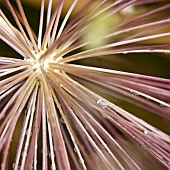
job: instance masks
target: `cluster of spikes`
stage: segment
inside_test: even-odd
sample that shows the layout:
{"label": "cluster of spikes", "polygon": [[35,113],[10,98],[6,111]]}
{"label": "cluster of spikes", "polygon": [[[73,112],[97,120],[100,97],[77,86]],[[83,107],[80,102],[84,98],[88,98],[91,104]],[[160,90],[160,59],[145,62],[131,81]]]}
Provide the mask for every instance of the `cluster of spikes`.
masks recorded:
{"label": "cluster of spikes", "polygon": [[[104,57],[124,54],[139,53],[170,53],[170,43],[161,43],[163,39],[170,38],[170,17],[169,13],[170,7],[170,0],[119,0],[115,1],[105,0],[88,0],[75,15],[71,17],[75,7],[79,5],[79,0],[74,0],[63,18],[61,16],[63,6],[68,1],[60,0],[55,3],[50,0],[46,9],[44,0],[41,0],[40,9],[40,15],[37,35],[30,27],[21,0],[10,1],[5,0],[1,1],[0,17],[0,39],[17,52],[19,57],[0,56],[0,159],[1,169],[25,170],[30,169],[86,170],[102,169],[107,170],[131,170],[154,169],[154,166],[161,169],[170,169],[170,136],[146,122],[99,95],[101,92],[126,101],[140,108],[139,112],[145,110],[158,116],[158,121],[164,119],[170,120],[170,80],[161,78],[90,66],[82,65],[80,60],[99,56]],[[91,31],[98,22],[106,20],[115,16],[122,16],[121,22],[108,27],[106,33],[98,37],[98,41],[105,41],[105,44],[90,47],[94,40],[90,39],[85,41],[84,36]],[[13,25],[6,14],[7,8],[15,24]],[[142,6],[149,5],[148,10]],[[132,10],[127,16],[128,10]]]}

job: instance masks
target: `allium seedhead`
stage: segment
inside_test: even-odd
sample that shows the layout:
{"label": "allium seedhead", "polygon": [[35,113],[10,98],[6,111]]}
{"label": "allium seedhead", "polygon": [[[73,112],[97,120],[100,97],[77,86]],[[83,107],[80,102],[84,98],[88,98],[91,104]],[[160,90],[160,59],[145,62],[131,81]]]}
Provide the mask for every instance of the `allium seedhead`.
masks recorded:
{"label": "allium seedhead", "polygon": [[[135,67],[134,63],[129,64],[127,60],[121,58],[121,55],[136,53],[137,54],[152,53],[156,54],[161,53],[165,55],[170,53],[170,17],[169,13],[170,5],[169,0],[119,0],[115,1],[103,0],[87,0],[81,8],[77,8],[83,2],[79,0],[73,0],[66,13],[62,16],[62,11],[69,1],[59,0],[55,2],[48,0],[47,8],[44,0],[41,0],[39,21],[37,24],[38,34],[30,27],[32,19],[26,19],[32,16],[24,11],[25,5],[19,0],[14,1],[5,0],[1,2],[0,17],[0,39],[19,54],[12,57],[0,55],[0,161],[2,170],[11,169],[18,170],[36,169],[81,170],[125,170],[170,169],[170,139],[169,135],[150,124],[147,119],[141,120],[144,114],[155,116],[157,121],[170,120],[170,79],[115,70],[113,65],[121,64]],[[127,103],[137,109],[124,109]]]}

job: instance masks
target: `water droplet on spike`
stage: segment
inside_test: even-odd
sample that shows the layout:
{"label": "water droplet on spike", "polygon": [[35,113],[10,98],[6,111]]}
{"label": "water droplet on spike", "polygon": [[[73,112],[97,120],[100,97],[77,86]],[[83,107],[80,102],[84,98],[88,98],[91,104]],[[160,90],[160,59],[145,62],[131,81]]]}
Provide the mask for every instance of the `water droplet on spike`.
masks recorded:
{"label": "water droplet on spike", "polygon": [[123,54],[128,54],[128,52],[126,51],[124,51]]}
{"label": "water droplet on spike", "polygon": [[148,134],[148,131],[146,130],[144,130],[144,134]]}
{"label": "water droplet on spike", "polygon": [[63,118],[61,116],[60,121],[61,123],[65,124],[65,122]]}
{"label": "water droplet on spike", "polygon": [[77,152],[76,148],[74,146],[74,152]]}
{"label": "water droplet on spike", "polygon": [[105,108],[107,107],[107,103],[106,102],[101,100],[100,98],[97,102],[97,103],[100,107]]}

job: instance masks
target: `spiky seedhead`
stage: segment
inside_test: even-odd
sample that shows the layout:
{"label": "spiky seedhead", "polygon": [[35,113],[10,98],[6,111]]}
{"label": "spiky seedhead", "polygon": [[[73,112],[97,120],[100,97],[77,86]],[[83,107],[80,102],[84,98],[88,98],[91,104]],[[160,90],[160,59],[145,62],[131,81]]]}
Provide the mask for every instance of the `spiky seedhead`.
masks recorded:
{"label": "spiky seedhead", "polygon": [[[63,18],[60,16],[64,5],[68,1],[60,0],[55,4],[53,0],[49,0],[46,12],[45,1],[41,0],[38,34],[34,33],[29,24],[20,0],[13,1],[5,0],[1,2],[4,8],[0,10],[0,38],[20,55],[21,58],[0,56],[0,151],[1,169],[11,169],[11,160],[14,161],[13,169],[54,169],[64,170],[77,169],[92,170],[96,169],[121,170],[128,169],[132,170],[151,169],[163,169],[170,168],[170,137],[165,133],[157,129],[148,123],[137,117],[101,96],[103,94],[108,95],[114,98],[124,100],[139,108],[138,113],[146,110],[150,113],[157,114],[159,118],[170,119],[170,80],[162,78],[155,77],[78,64],[75,61],[94,57],[103,56],[112,57],[119,54],[144,53],[170,53],[169,30],[170,19],[168,11],[170,7],[169,0],[126,0],[110,1],[106,0],[100,1],[89,0],[74,16],[70,17],[75,7],[80,5],[82,1],[74,0]],[[6,6],[15,22],[15,26],[6,18]],[[15,159],[10,153],[14,147],[15,153]],[[168,39],[168,43],[161,43],[162,38]],[[12,138],[18,144],[15,150],[16,144],[12,144]],[[148,4],[152,4],[148,9],[143,7]],[[107,25],[100,29],[99,28],[103,24]],[[17,139],[18,133],[20,137]]]}

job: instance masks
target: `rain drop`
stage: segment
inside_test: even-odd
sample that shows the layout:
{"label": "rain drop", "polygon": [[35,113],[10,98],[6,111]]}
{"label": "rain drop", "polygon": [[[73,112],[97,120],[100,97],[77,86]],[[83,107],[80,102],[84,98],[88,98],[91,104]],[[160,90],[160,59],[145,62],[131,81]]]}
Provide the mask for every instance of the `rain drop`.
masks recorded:
{"label": "rain drop", "polygon": [[144,130],[144,134],[148,134],[148,131],[146,130]]}
{"label": "rain drop", "polygon": [[3,114],[2,117],[3,120],[5,118],[5,114]]}
{"label": "rain drop", "polygon": [[127,54],[129,52],[125,51],[124,50],[123,54]]}
{"label": "rain drop", "polygon": [[106,117],[106,115],[102,113],[102,115],[105,119]]}
{"label": "rain drop", "polygon": [[33,161],[34,165],[37,165],[37,160],[35,160]]}
{"label": "rain drop", "polygon": [[51,164],[51,168],[50,166],[51,170],[55,170],[57,168]]}
{"label": "rain drop", "polygon": [[22,108],[19,108],[18,111],[19,113],[22,112]]}
{"label": "rain drop", "polygon": [[50,159],[51,157],[51,155],[49,151],[48,155]]}
{"label": "rain drop", "polygon": [[130,91],[132,95],[137,96],[137,93],[131,90],[132,91]]}
{"label": "rain drop", "polygon": [[167,107],[167,105],[162,103],[160,103],[160,106],[163,107]]}
{"label": "rain drop", "polygon": [[4,169],[5,165],[1,164],[1,169]]}
{"label": "rain drop", "polygon": [[165,163],[169,165],[170,162],[165,158],[163,156],[162,159]]}
{"label": "rain drop", "polygon": [[80,164],[83,164],[83,162],[80,158],[79,160]]}
{"label": "rain drop", "polygon": [[145,144],[141,144],[141,146],[143,149],[147,149],[147,146]]}
{"label": "rain drop", "polygon": [[17,164],[13,163],[12,168],[15,169],[15,165]]}
{"label": "rain drop", "polygon": [[132,137],[135,139],[136,137],[133,135]]}
{"label": "rain drop", "polygon": [[61,123],[65,124],[65,122],[63,118],[61,116],[60,121]]}
{"label": "rain drop", "polygon": [[107,103],[103,101],[101,99],[97,101],[97,104],[103,108],[106,108],[107,107]]}
{"label": "rain drop", "polygon": [[76,148],[74,146],[74,152],[77,152]]}

